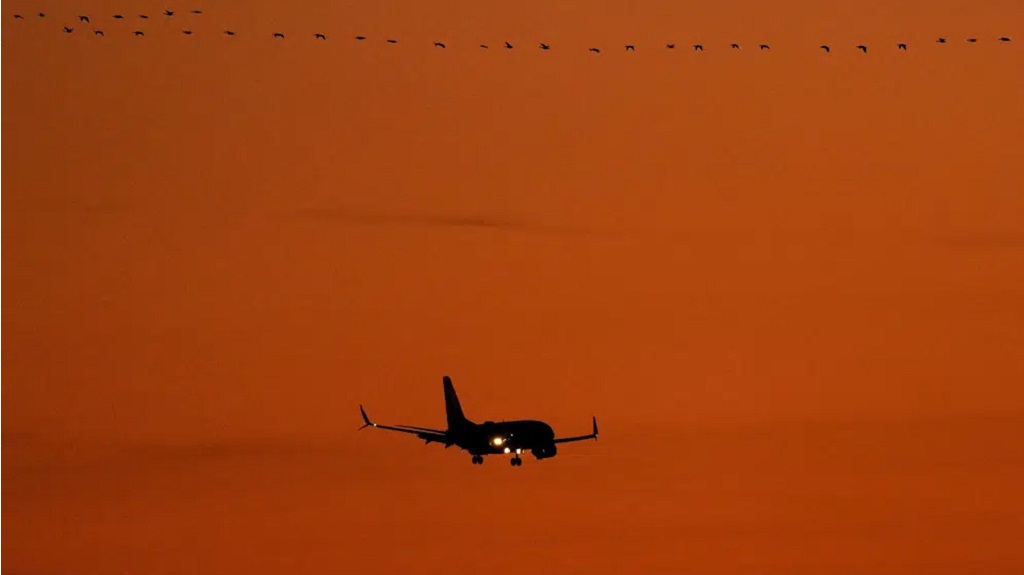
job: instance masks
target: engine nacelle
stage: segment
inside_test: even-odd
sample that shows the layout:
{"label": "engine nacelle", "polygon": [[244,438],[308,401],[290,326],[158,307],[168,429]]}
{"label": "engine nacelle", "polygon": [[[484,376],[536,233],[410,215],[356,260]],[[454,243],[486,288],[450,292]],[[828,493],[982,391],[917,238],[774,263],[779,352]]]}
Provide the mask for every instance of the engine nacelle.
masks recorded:
{"label": "engine nacelle", "polygon": [[557,447],[553,444],[546,446],[532,449],[532,454],[539,460],[556,456],[557,452]]}

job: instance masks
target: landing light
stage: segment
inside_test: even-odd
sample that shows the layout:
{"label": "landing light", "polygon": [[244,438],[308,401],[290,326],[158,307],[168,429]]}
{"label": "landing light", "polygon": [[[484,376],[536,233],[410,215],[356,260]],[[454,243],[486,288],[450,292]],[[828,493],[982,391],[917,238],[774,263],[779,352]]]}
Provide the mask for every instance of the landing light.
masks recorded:
{"label": "landing light", "polygon": [[501,437],[494,437],[492,441],[493,445],[497,446],[501,446],[504,442],[504,439]]}
{"label": "landing light", "polygon": [[507,447],[503,449],[505,454],[509,454],[511,452],[510,448]]}

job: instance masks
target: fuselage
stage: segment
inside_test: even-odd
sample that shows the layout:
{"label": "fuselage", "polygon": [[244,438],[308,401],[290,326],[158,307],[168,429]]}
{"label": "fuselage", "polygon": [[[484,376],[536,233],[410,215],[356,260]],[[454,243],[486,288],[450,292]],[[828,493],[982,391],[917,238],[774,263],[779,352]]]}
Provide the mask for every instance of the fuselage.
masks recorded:
{"label": "fuselage", "polygon": [[467,421],[463,424],[447,431],[457,446],[475,455],[522,453],[529,451],[539,459],[555,456],[556,450],[554,441],[555,435],[551,426],[541,421],[531,420],[508,421],[476,423]]}

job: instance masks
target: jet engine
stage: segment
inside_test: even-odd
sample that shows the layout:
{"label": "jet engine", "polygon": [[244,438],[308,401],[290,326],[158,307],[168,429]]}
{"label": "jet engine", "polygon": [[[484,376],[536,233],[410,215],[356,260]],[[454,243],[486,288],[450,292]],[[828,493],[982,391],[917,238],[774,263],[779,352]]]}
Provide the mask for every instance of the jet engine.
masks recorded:
{"label": "jet engine", "polygon": [[553,444],[541,447],[532,449],[532,454],[539,460],[556,456],[557,452],[557,447]]}

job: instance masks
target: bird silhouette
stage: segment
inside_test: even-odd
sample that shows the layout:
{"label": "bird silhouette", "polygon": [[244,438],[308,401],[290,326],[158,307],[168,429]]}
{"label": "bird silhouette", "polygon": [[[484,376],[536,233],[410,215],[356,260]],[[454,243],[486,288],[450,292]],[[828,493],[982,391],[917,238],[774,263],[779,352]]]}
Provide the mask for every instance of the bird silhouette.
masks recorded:
{"label": "bird silhouette", "polygon": [[595,47],[592,47],[587,50],[594,53],[600,53],[600,49],[599,49]]}
{"label": "bird silhouette", "polygon": [[359,35],[361,36],[356,36],[355,39],[361,41],[366,40],[366,38],[367,37]]}
{"label": "bird silhouette", "polygon": [[1000,36],[999,41],[1004,42],[1009,42],[1011,41],[1009,37],[1001,37]]}
{"label": "bird silhouette", "polygon": [[737,43],[732,43],[730,47],[733,49],[740,49],[740,45]]}
{"label": "bird silhouette", "polygon": [[174,15],[174,12],[168,9],[165,9],[164,14],[164,15],[169,17]]}
{"label": "bird silhouette", "polygon": [[81,16],[81,15],[77,18],[79,18],[80,22],[89,23],[90,23],[90,20],[88,16]]}
{"label": "bird silhouette", "polygon": [[315,33],[314,36],[315,39],[326,40],[326,38],[325,34],[321,33]]}
{"label": "bird silhouette", "polygon": [[479,47],[483,49],[489,49],[488,45],[484,44],[480,44]]}
{"label": "bird silhouette", "polygon": [[977,38],[969,38],[966,40],[970,43],[975,43],[977,42]]}
{"label": "bird silhouette", "polygon": [[73,28],[72,28],[65,26],[64,25],[63,30],[64,32],[69,34],[73,32]]}
{"label": "bird silhouette", "polygon": [[700,44],[695,44],[693,47],[695,51],[703,51],[704,47]]}
{"label": "bird silhouette", "polygon": [[101,30],[95,30],[94,33],[94,35],[103,37],[104,36],[105,36],[103,31]]}
{"label": "bird silhouette", "polygon": [[625,48],[626,51],[635,51],[635,46],[633,45],[626,45]]}
{"label": "bird silhouette", "polygon": [[442,48],[446,48],[446,46],[444,43],[440,42],[435,42],[432,44],[436,47]]}
{"label": "bird silhouette", "polygon": [[149,18],[148,15],[142,14],[141,14],[137,16],[141,19],[147,19]]}
{"label": "bird silhouette", "polygon": [[942,37],[941,37],[937,39],[936,42],[942,44],[946,43],[946,39]]}
{"label": "bird silhouette", "polygon": [[830,53],[830,47],[827,45],[821,45],[820,48],[824,50],[826,53]]}
{"label": "bird silhouette", "polygon": [[123,20],[124,18],[124,16],[120,14],[114,14],[113,17],[115,19]]}
{"label": "bird silhouette", "polygon": [[234,36],[236,33],[233,31],[229,30],[225,30],[224,33],[226,35],[230,36]]}
{"label": "bird silhouette", "polygon": [[543,50],[549,50],[550,48],[550,46],[544,43],[540,43],[539,47]]}
{"label": "bird silhouette", "polygon": [[186,29],[181,32],[185,35],[192,35],[193,32],[191,31],[192,30]]}
{"label": "bird silhouette", "polygon": [[395,39],[387,39],[386,42],[390,44],[397,44],[398,41]]}
{"label": "bird silhouette", "polygon": [[141,31],[137,30],[132,33],[136,36],[139,37],[145,36],[143,35],[145,34]]}
{"label": "bird silhouette", "polygon": [[507,49],[512,49],[513,47],[513,46],[510,42],[506,41],[504,43],[504,47]]}
{"label": "bird silhouette", "polygon": [[39,18],[43,18],[46,17],[46,14],[42,12],[39,12],[38,15]]}
{"label": "bird silhouette", "polygon": [[867,47],[864,45],[859,45],[855,47],[860,50],[864,53],[868,52],[867,51]]}
{"label": "bird silhouette", "polygon": [[273,33],[273,38],[279,38],[284,39],[285,37],[283,33],[275,33],[277,32]]}
{"label": "bird silhouette", "polygon": [[14,19],[22,19],[23,21],[24,17],[22,15],[18,14],[14,14]]}
{"label": "bird silhouette", "polygon": [[668,43],[670,44],[666,44],[666,48],[669,49],[674,49],[676,45],[675,43]]}
{"label": "bird silhouette", "polygon": [[898,49],[901,50],[906,51],[907,49],[907,44],[903,43],[899,43],[901,44],[898,44]]}
{"label": "bird silhouette", "polygon": [[191,14],[199,15],[203,13],[202,12],[201,10],[191,10]]}
{"label": "bird silhouette", "polygon": [[770,50],[770,46],[766,44],[760,44],[758,49],[765,50],[767,49]]}

